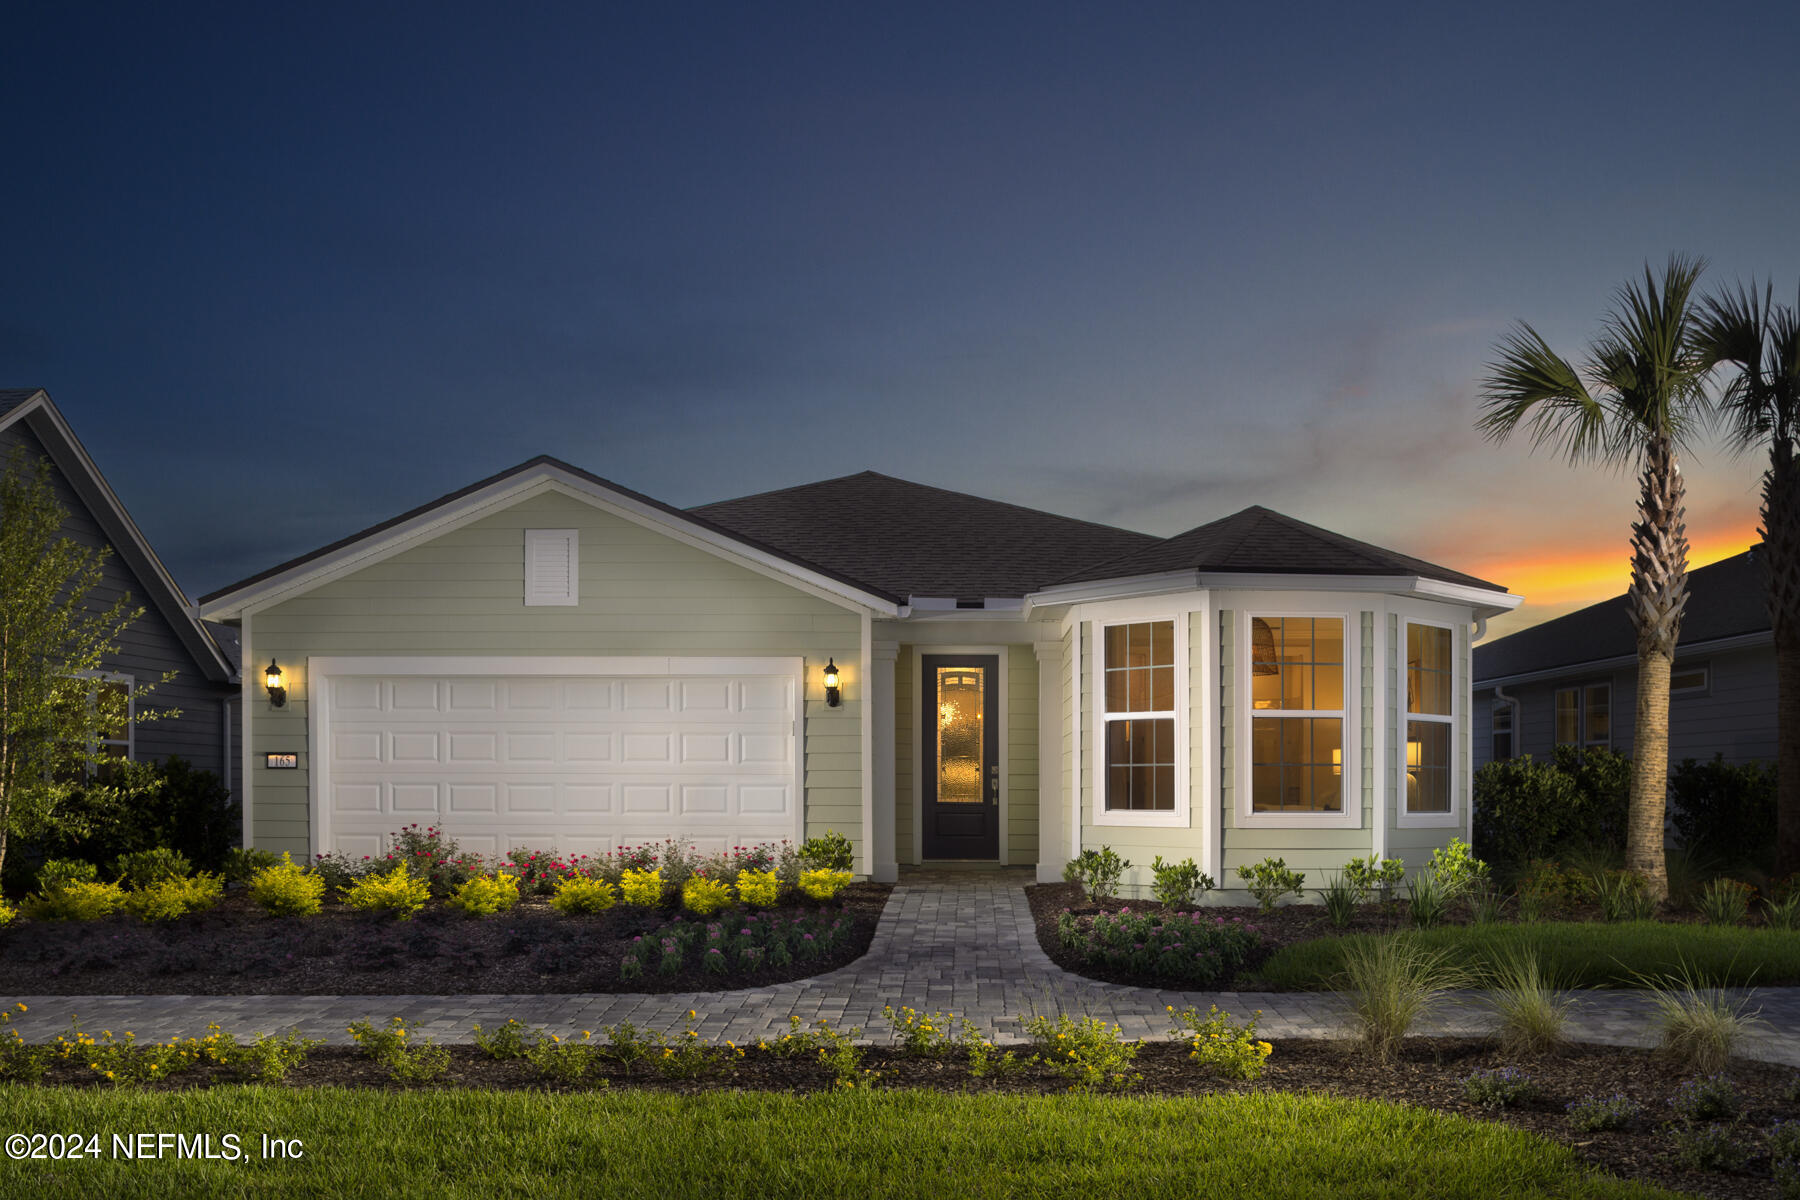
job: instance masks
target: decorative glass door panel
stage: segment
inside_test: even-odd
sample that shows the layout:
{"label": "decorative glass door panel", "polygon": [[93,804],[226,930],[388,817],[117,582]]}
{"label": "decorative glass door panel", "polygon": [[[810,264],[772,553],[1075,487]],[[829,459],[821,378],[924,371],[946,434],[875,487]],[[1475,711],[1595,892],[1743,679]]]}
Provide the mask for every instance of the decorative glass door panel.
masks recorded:
{"label": "decorative glass door panel", "polygon": [[994,859],[998,857],[999,758],[997,708],[998,656],[989,655],[924,655],[921,660],[920,750],[921,756],[923,850],[926,859]]}

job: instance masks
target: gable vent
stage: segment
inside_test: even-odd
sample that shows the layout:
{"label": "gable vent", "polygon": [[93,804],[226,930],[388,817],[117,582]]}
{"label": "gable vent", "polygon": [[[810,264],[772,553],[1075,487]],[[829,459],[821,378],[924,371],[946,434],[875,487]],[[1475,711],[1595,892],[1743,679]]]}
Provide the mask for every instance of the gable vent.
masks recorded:
{"label": "gable vent", "polygon": [[578,604],[578,531],[570,529],[525,530],[524,602],[525,606],[572,606]]}

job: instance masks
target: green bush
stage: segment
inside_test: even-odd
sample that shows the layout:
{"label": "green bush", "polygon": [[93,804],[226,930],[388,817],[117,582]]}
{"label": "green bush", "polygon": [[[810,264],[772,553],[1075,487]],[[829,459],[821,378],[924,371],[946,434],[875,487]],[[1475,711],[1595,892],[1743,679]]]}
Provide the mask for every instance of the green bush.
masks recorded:
{"label": "green bush", "polygon": [[837,871],[852,871],[854,866],[854,853],[852,844],[845,835],[829,829],[823,836],[806,840],[801,845],[798,852],[801,862],[806,866]]}
{"label": "green bush", "polygon": [[1186,1040],[1190,1047],[1189,1058],[1210,1072],[1225,1078],[1249,1081],[1259,1079],[1273,1047],[1268,1041],[1257,1039],[1255,1017],[1240,1025],[1231,1022],[1229,1013],[1221,1013],[1216,1006],[1210,1006],[1208,1015],[1202,1018],[1192,1006],[1178,1013],[1172,1006],[1167,1006],[1177,1023],[1170,1031],[1172,1038]]}
{"label": "green bush", "polygon": [[1344,867],[1341,877],[1352,890],[1353,897],[1352,904],[1360,904],[1373,893],[1379,893],[1384,902],[1404,879],[1404,860],[1399,858],[1382,859],[1379,855],[1366,859],[1359,857],[1351,859]]}
{"label": "green bush", "polygon": [[227,853],[221,872],[227,883],[234,884],[246,883],[258,872],[281,862],[284,856],[278,856],[271,851],[255,848],[234,848]]}
{"label": "green bush", "polygon": [[1116,894],[1119,882],[1125,870],[1130,869],[1131,863],[1121,857],[1108,846],[1103,846],[1098,849],[1086,849],[1065,865],[1063,875],[1064,881],[1079,884],[1090,903],[1102,903]]}
{"label": "green bush", "polygon": [[1038,1061],[1069,1080],[1071,1092],[1098,1089],[1123,1090],[1142,1080],[1140,1075],[1131,1070],[1139,1048],[1138,1044],[1122,1042],[1120,1027],[1095,1017],[1073,1018],[1065,1013],[1052,1018],[1036,1015],[1027,1022],[1025,1031],[1039,1051]]}
{"label": "green bush", "polygon": [[366,911],[391,911],[401,920],[408,920],[425,905],[430,896],[431,886],[428,880],[412,875],[403,863],[383,875],[374,875],[358,881],[343,892],[343,899],[350,907]]}
{"label": "green bush", "polygon": [[95,920],[110,915],[121,907],[125,900],[125,893],[117,884],[98,882],[74,882],[27,899],[20,908],[26,916],[39,920]]}
{"label": "green bush", "polygon": [[77,858],[105,867],[129,854],[162,847],[183,854],[198,870],[219,871],[242,827],[240,807],[217,774],[197,769],[178,756],[159,763],[121,762],[109,768],[104,781],[75,791],[59,807],[58,829],[34,838],[34,848],[50,857]]}
{"label": "green bush", "polygon": [[1158,854],[1152,864],[1153,879],[1152,896],[1166,908],[1192,904],[1197,897],[1213,889],[1216,885],[1210,876],[1200,870],[1191,857],[1178,863],[1165,864]]}
{"label": "green bush", "polygon": [[1290,893],[1300,897],[1304,892],[1304,873],[1294,871],[1286,867],[1284,859],[1270,857],[1257,864],[1238,866],[1237,873],[1240,879],[1245,881],[1247,889],[1258,902],[1261,912],[1272,912],[1278,900]]}
{"label": "green bush", "polygon": [[284,852],[278,861],[257,871],[250,879],[248,893],[252,901],[269,914],[279,916],[302,916],[315,915],[320,911],[326,886],[325,877],[308,872],[292,862],[290,854]]}
{"label": "green bush", "polygon": [[1630,759],[1610,751],[1560,746],[1550,762],[1538,762],[1529,755],[1485,764],[1474,776],[1473,842],[1483,858],[1513,869],[1534,859],[1547,858],[1566,845],[1603,847],[1622,846],[1629,803]]}
{"label": "green bush", "polygon": [[1721,753],[1708,763],[1685,758],[1671,774],[1669,784],[1669,815],[1683,845],[1690,850],[1729,865],[1771,866],[1776,822],[1776,773],[1774,767],[1756,763],[1740,766],[1725,763]]}
{"label": "green bush", "polygon": [[96,882],[99,870],[93,863],[74,859],[52,859],[41,865],[37,872],[36,886],[39,892],[45,894],[61,890],[71,884]]}
{"label": "green bush", "polygon": [[1742,924],[1747,918],[1750,901],[1755,889],[1749,885],[1732,879],[1720,878],[1709,881],[1695,901],[1695,906],[1708,924],[1717,925]]}
{"label": "green bush", "polygon": [[168,880],[179,880],[193,873],[193,866],[187,857],[179,852],[162,847],[120,855],[113,871],[128,888],[139,889]]}
{"label": "green bush", "polygon": [[600,912],[609,909],[616,903],[616,892],[612,885],[603,880],[579,876],[572,876],[558,882],[550,900],[552,907],[566,915]]}
{"label": "green bush", "polygon": [[210,908],[218,902],[223,890],[223,880],[215,874],[203,872],[188,878],[165,878],[126,894],[122,903],[125,909],[145,921],[173,920],[190,912]]}
{"label": "green bush", "polygon": [[1478,885],[1485,883],[1489,876],[1489,868],[1486,862],[1472,855],[1470,846],[1459,838],[1453,838],[1448,847],[1433,849],[1427,869],[1443,890],[1447,902],[1456,900]]}

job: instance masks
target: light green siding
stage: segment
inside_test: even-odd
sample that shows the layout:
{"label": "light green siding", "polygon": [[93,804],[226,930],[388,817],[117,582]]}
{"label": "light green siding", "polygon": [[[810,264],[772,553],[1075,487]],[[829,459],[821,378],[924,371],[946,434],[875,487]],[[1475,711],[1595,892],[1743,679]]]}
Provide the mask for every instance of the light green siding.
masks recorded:
{"label": "light green siding", "polygon": [[1035,864],[1038,852],[1039,756],[1039,733],[1038,666],[1032,646],[1015,644],[1006,648],[1007,704],[1006,752],[1007,772],[1007,820],[1005,832],[1006,859],[1011,866]]}
{"label": "light green siding", "polygon": [[[862,850],[861,708],[866,681],[860,678],[861,632],[858,613],[552,490],[547,491],[249,617],[243,661],[279,660],[290,685],[285,709],[253,704],[250,752],[300,752],[302,769],[273,775],[253,770],[254,845],[309,854],[306,659],[315,655],[514,656],[802,656],[805,660],[804,748],[805,832],[811,837],[836,828]],[[579,530],[579,606],[527,608],[523,603],[524,529],[569,528]],[[833,710],[824,704],[822,668],[831,656],[845,669],[843,703]]]}

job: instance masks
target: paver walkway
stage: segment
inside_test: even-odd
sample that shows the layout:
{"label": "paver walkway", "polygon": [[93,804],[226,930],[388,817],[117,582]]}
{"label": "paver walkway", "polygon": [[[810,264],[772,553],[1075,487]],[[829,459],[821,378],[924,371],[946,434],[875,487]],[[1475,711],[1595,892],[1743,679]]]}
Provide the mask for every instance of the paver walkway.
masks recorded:
{"label": "paver walkway", "polygon": [[[27,1040],[48,1040],[66,1029],[73,1013],[87,1030],[131,1030],[141,1040],[198,1034],[213,1020],[237,1035],[294,1030],[335,1043],[348,1043],[347,1024],[364,1018],[382,1024],[395,1015],[441,1042],[469,1042],[473,1023],[491,1027],[510,1017],[563,1034],[627,1021],[664,1029],[676,1029],[689,1009],[699,1012],[702,1037],[743,1043],[787,1029],[789,1015],[863,1028],[865,1042],[891,1040],[881,1009],[888,1004],[967,1017],[1003,1042],[1022,1040],[1021,1019],[1034,1014],[1068,1012],[1116,1021],[1126,1038],[1164,1038],[1169,1030],[1166,1008],[1215,1005],[1241,1019],[1260,1010],[1259,1030],[1267,1037],[1342,1036],[1347,1005],[1331,993],[1188,992],[1124,987],[1087,980],[1060,970],[1040,949],[1024,892],[1028,871],[910,874],[893,890],[867,955],[847,967],[813,978],[760,989],[668,995],[616,994],[421,996],[24,996],[29,1012],[14,1023]],[[1576,1040],[1649,1047],[1656,1039],[1648,1002],[1640,992],[1608,991],[1582,994],[1568,1029]],[[1742,1042],[1741,1054],[1800,1066],[1800,988],[1764,988],[1753,995],[1763,1021]],[[1427,1034],[1481,1034],[1494,1022],[1479,993],[1465,993],[1415,1031]]]}

